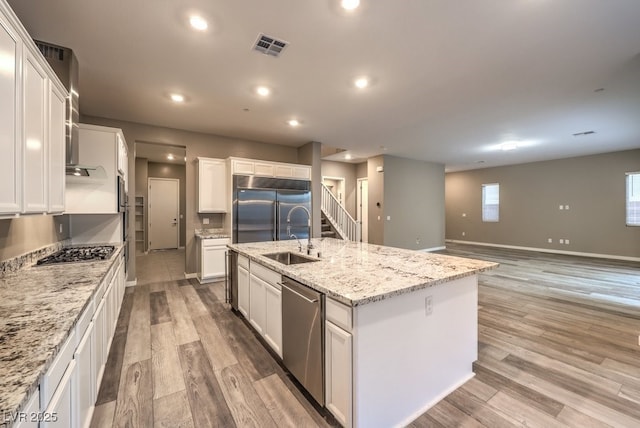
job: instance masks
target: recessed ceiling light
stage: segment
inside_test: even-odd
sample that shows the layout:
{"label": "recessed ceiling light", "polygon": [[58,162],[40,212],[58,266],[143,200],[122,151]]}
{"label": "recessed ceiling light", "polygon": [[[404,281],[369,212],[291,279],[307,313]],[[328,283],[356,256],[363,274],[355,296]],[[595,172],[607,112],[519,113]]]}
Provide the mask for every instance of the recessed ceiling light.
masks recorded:
{"label": "recessed ceiling light", "polygon": [[256,88],[256,93],[261,96],[264,97],[265,97],[271,94],[269,93],[271,92],[269,88],[265,86],[260,86]]}
{"label": "recessed ceiling light", "polygon": [[168,160],[174,160],[174,155],[172,154],[168,154],[167,157]]}
{"label": "recessed ceiling light", "polygon": [[357,8],[359,6],[360,2],[359,0],[341,0],[341,5],[343,9],[348,10],[353,10]]}
{"label": "recessed ceiling light", "polygon": [[208,24],[206,20],[200,16],[196,15],[192,15],[189,20],[190,24],[195,30],[202,31],[206,30],[208,28]]}
{"label": "recessed ceiling light", "polygon": [[296,119],[292,119],[287,122],[291,127],[296,127],[300,125],[300,121],[299,121]]}
{"label": "recessed ceiling light", "polygon": [[170,95],[171,100],[177,103],[181,103],[185,101],[185,97],[184,96],[180,94],[175,93]]}
{"label": "recessed ceiling light", "polygon": [[509,151],[514,150],[518,148],[518,142],[514,141],[511,141],[503,143],[500,146],[501,150],[505,151]]}
{"label": "recessed ceiling light", "polygon": [[355,86],[360,89],[363,89],[369,86],[369,82],[368,78],[364,77],[360,77],[355,80],[354,83]]}

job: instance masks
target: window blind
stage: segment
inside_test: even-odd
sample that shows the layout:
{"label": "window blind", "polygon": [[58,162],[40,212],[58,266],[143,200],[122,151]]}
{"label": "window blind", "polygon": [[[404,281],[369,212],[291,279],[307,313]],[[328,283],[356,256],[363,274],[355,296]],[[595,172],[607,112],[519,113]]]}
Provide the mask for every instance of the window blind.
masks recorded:
{"label": "window blind", "polygon": [[640,226],[640,171],[635,173],[627,173],[626,186],[626,224],[629,226]]}
{"label": "window blind", "polygon": [[482,184],[482,218],[483,222],[499,222],[499,184]]}

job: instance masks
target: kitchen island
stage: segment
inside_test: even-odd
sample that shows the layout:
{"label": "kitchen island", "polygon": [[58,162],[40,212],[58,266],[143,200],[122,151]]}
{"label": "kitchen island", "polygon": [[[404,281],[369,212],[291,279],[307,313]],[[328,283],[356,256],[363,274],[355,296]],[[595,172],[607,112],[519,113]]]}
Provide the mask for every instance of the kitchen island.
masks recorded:
{"label": "kitchen island", "polygon": [[[256,265],[292,279],[324,295],[324,405],[344,426],[369,427],[403,426],[410,422],[473,376],[472,364],[477,358],[477,273],[497,267],[495,263],[374,245],[325,238],[314,242],[312,254],[320,252],[320,257],[308,262],[287,265],[264,255],[289,252],[299,254],[299,243],[295,241],[266,242],[228,245],[232,249],[249,261],[249,273]],[[253,319],[250,308],[241,312],[249,319]]]}

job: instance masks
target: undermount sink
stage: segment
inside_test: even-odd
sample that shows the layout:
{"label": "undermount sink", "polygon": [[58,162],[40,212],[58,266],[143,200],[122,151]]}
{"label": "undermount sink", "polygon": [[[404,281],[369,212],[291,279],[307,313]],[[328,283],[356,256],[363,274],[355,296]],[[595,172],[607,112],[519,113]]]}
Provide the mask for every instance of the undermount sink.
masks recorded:
{"label": "undermount sink", "polygon": [[275,253],[263,254],[263,256],[283,264],[288,265],[304,263],[315,262],[319,260],[313,258],[307,257],[297,253],[287,252],[279,252]]}

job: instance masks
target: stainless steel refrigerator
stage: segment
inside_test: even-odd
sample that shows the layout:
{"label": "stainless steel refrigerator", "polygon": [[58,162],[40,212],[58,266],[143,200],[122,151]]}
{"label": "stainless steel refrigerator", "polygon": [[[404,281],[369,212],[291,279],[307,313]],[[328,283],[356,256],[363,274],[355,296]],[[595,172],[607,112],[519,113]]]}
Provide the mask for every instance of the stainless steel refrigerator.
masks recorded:
{"label": "stainless steel refrigerator", "polygon": [[[292,239],[290,235],[294,235],[299,239],[308,239],[311,220],[311,196],[310,185],[309,181],[293,180],[285,180],[262,177],[234,176],[233,231],[233,243],[242,243]],[[290,213],[297,205],[305,208],[296,209]],[[290,223],[286,222],[290,214]]]}

